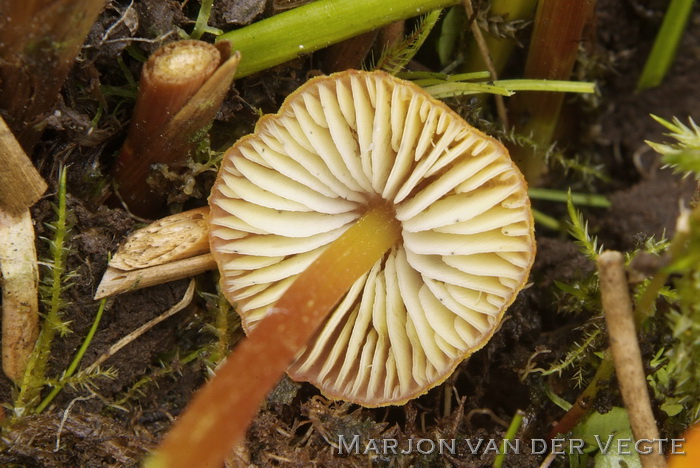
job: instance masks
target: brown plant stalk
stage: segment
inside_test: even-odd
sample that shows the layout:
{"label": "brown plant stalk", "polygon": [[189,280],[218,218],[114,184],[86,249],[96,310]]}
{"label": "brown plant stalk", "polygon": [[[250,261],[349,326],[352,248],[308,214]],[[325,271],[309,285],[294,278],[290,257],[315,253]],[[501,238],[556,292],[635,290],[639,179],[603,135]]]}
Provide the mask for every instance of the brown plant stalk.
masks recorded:
{"label": "brown plant stalk", "polygon": [[[584,34],[584,28],[591,22],[595,6],[595,0],[541,0],[538,5],[524,76],[531,79],[565,80],[570,77]],[[520,167],[531,186],[537,185],[546,168],[544,158],[547,149],[551,143],[559,117],[563,100],[563,93],[530,92],[520,94],[513,98],[510,109],[516,129],[519,133],[531,136],[536,149],[517,147],[511,149],[514,159]]]}
{"label": "brown plant stalk", "polygon": [[147,181],[152,165],[158,163],[181,164],[186,161],[191,150],[201,137],[201,132],[210,125],[231,85],[239,59],[238,53],[230,54],[230,43],[221,42],[216,46],[200,41],[187,40],[168,44],[154,53],[144,66],[140,80],[139,93],[127,137],[120,151],[114,173],[120,197],[131,211],[140,216],[153,217],[164,204],[164,195],[153,191]]}
{"label": "brown plant stalk", "polygon": [[[629,415],[631,429],[636,440],[659,440],[659,432],[653,414],[638,340],[632,303],[629,295],[623,255],[615,251],[605,251],[598,257],[598,265],[602,301],[609,333],[610,344],[618,382],[624,403]],[[664,455],[657,450],[653,450],[640,456],[643,468],[665,468]]]}
{"label": "brown plant stalk", "polygon": [[4,110],[9,125],[26,151],[30,153],[41,132],[40,123],[55,103],[59,92],[92,25],[105,4],[105,0],[1,0],[0,5],[0,109]]}

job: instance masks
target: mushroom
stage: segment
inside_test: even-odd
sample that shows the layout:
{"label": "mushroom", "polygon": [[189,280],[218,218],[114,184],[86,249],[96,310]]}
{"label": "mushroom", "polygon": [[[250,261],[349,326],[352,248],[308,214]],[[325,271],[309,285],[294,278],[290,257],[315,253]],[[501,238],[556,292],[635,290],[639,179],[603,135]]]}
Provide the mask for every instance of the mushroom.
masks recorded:
{"label": "mushroom", "polygon": [[[314,383],[325,396],[371,407],[402,404],[444,381],[460,362],[485,345],[496,330],[506,310],[525,283],[536,252],[532,218],[525,180],[499,142],[468,125],[458,114],[416,86],[382,72],[347,71],[311,80],[287,99],[278,114],[262,117],[254,133],[239,140],[226,154],[210,199],[210,248],[219,267],[224,294],[237,308],[247,333],[274,309],[292,283],[337,239],[369,211],[379,207],[401,225],[397,242],[365,273],[355,279],[302,352],[298,353],[288,372],[292,379]],[[318,277],[319,288],[330,279]],[[344,276],[343,269],[332,274]]]}

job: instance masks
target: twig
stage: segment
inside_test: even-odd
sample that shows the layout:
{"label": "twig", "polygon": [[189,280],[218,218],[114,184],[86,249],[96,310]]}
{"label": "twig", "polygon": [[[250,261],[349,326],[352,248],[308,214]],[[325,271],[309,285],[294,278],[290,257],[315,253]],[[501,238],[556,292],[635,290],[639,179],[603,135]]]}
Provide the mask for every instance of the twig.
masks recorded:
{"label": "twig", "polygon": [[126,336],[110,347],[107,352],[102,355],[83,372],[89,374],[93,372],[96,368],[124,347],[138,338],[156,325],[180,311],[189,305],[193,298],[195,287],[195,281],[192,279],[182,299],[176,304],[160,315],[149,321]]}
{"label": "twig", "polygon": [[0,262],[3,280],[2,291],[2,364],[4,373],[13,380],[21,379],[39,333],[38,292],[38,276],[34,229],[28,208],[36,202],[46,190],[47,186],[2,118],[0,116],[0,153],[2,160],[0,167]]}
{"label": "twig", "polygon": [[[471,30],[480,52],[493,81],[498,80],[498,73],[495,67],[489,51],[488,46],[482,33],[477,21],[471,21]],[[503,97],[499,95],[494,95],[497,112],[502,123],[504,129],[508,129],[509,127],[507,111],[504,102]],[[463,0],[463,4],[468,17],[471,19],[475,15],[471,0]]]}
{"label": "twig", "polygon": [[[621,394],[629,415],[631,428],[636,440],[659,440],[659,434],[652,411],[635,325],[634,315],[628,289],[623,255],[615,251],[605,251],[598,257],[598,265],[602,301],[609,332],[610,344]],[[662,453],[653,450],[647,454],[639,455],[644,468],[666,467]]]}
{"label": "twig", "polygon": [[140,289],[196,275],[216,268],[216,263],[210,253],[153,267],[130,271],[125,271],[115,268],[109,267],[103,277],[94,299],[97,300],[128,291]]}

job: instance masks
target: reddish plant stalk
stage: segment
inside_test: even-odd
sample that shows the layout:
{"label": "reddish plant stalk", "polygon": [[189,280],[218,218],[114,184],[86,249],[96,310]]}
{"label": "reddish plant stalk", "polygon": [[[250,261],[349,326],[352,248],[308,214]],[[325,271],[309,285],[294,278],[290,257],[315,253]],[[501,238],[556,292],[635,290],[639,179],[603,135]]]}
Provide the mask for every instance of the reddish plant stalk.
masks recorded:
{"label": "reddish plant stalk", "polygon": [[[536,0],[492,0],[488,15],[501,17],[508,22],[519,20],[531,19],[536,2]],[[508,38],[504,38],[495,36],[488,31],[484,31],[484,39],[491,59],[498,76],[502,72],[516,44],[515,40]],[[466,54],[466,59],[462,68],[462,72],[471,72],[482,71],[488,69],[486,62],[475,40],[471,39],[468,45]]]}
{"label": "reddish plant stalk", "polygon": [[308,268],[297,279],[276,304],[274,308],[231,353],[214,378],[201,389],[165,438],[153,457],[146,461],[146,467],[185,468],[195,466],[220,466],[236,442],[242,439],[249,424],[263,400],[298,353],[307,343],[333,307],[359,277],[370,269],[400,237],[400,227],[391,210],[383,206],[378,206],[368,212],[339,238]]}
{"label": "reddish plant stalk", "polygon": [[[535,25],[530,45],[524,76],[531,79],[565,80],[570,77],[584,33],[584,28],[592,19],[596,0],[541,0],[538,5],[535,20]],[[541,92],[519,93],[512,101],[511,112],[515,117],[514,122],[517,131],[522,134],[532,136],[536,149],[518,147],[510,148],[512,157],[520,166],[530,186],[537,185],[545,169],[544,156],[552,140],[559,116],[563,100],[563,93]]]}
{"label": "reddish plant stalk", "polygon": [[236,53],[229,58],[229,44],[223,41],[216,46],[203,42],[187,40],[171,43],[158,50],[149,58],[142,71],[138,96],[128,134],[119,154],[114,174],[120,196],[132,212],[145,217],[155,216],[164,203],[164,195],[152,191],[147,181],[152,164],[180,164],[186,161],[202,130],[211,124],[232,82],[239,57]]}
{"label": "reddish plant stalk", "polygon": [[0,109],[5,111],[8,124],[27,153],[31,152],[41,132],[40,122],[55,104],[59,92],[91,27],[105,4],[105,0],[1,0],[0,5]]}

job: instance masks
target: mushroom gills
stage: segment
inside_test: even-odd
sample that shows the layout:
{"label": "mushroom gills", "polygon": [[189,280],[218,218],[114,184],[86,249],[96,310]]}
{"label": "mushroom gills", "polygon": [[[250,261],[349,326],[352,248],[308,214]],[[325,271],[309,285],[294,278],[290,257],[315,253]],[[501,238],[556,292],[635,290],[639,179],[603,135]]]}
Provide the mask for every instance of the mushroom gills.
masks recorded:
{"label": "mushroom gills", "polygon": [[350,71],[313,79],[286,100],[278,114],[261,118],[254,133],[238,141],[227,153],[212,193],[211,243],[230,302],[237,303],[246,331],[269,313],[295,279],[365,212],[378,204],[385,205],[401,225],[401,239],[365,274],[356,279],[341,301],[330,311],[326,321],[288,369],[291,378],[312,382],[327,396],[370,406],[399,404],[420,395],[447,378],[457,365],[487,342],[527,278],[534,256],[533,223],[525,181],[501,144],[468,125],[456,113],[414,85],[381,72]]}

